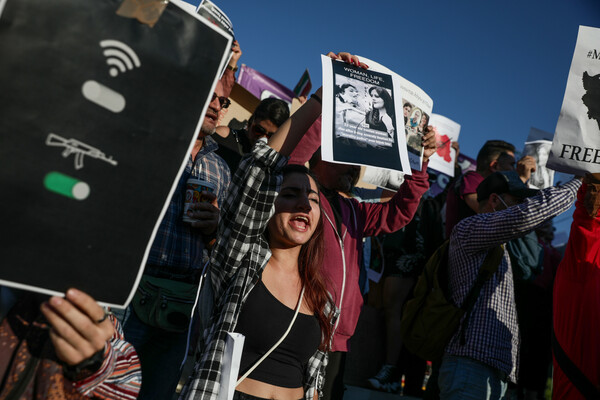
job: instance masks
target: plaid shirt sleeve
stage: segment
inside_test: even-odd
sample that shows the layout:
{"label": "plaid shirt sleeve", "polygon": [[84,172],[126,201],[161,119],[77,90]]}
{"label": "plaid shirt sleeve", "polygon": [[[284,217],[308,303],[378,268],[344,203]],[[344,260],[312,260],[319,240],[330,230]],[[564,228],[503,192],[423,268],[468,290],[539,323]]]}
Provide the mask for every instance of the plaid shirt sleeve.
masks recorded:
{"label": "plaid shirt sleeve", "polygon": [[274,212],[274,203],[282,180],[281,169],[287,164],[287,157],[282,156],[261,140],[256,144],[251,153],[242,160],[233,178],[229,188],[229,193],[221,212],[216,244],[211,254],[211,274],[215,297],[218,298],[225,290],[241,261],[248,253],[253,245],[259,243],[268,221]]}
{"label": "plaid shirt sleeve", "polygon": [[287,159],[260,140],[255,146],[252,152],[243,159],[231,183],[229,194],[221,211],[221,219],[216,244],[211,255],[211,276],[217,304],[211,327],[205,333],[205,342],[200,361],[196,364],[191,378],[179,398],[188,399],[216,399],[220,390],[219,383],[227,333],[234,331],[244,298],[259,278],[260,272],[270,257],[268,244],[262,235],[274,210],[273,204],[277,196],[282,179],[281,168],[286,165]]}
{"label": "plaid shirt sleeve", "polygon": [[[542,190],[539,195],[525,200],[522,204],[497,212],[480,214],[464,219],[453,229],[450,239],[450,250],[448,262],[450,297],[454,304],[462,305],[476,278],[478,272],[489,249],[514,239],[534,229],[544,221],[566,211],[574,202],[577,190],[582,182],[573,180],[559,187],[552,187]],[[483,286],[465,328],[465,341],[461,340],[460,330],[455,334],[446,348],[446,354],[473,358],[506,374],[512,382],[516,382],[518,369],[519,331],[514,297],[513,276],[509,257],[506,250],[497,271]]]}
{"label": "plaid shirt sleeve", "polygon": [[509,241],[535,229],[543,222],[567,210],[574,202],[578,188],[582,183],[578,180],[572,180],[559,187],[550,187],[543,190],[536,196],[527,199],[521,204],[498,212],[479,214],[464,220],[454,229],[460,232],[462,249],[468,254],[478,253]]}

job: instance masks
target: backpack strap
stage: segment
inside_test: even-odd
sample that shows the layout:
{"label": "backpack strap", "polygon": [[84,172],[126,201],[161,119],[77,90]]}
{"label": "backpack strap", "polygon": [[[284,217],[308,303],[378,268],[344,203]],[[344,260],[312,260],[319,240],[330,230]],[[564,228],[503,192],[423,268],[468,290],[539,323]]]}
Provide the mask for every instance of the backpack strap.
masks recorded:
{"label": "backpack strap", "polygon": [[600,399],[600,391],[583,373],[573,362],[564,351],[557,340],[553,328],[552,331],[552,348],[556,361],[569,380],[584,397],[586,399]]}
{"label": "backpack strap", "polygon": [[479,271],[475,282],[466,297],[466,298],[461,307],[465,312],[466,315],[461,326],[460,341],[461,345],[466,344],[466,337],[465,335],[471,312],[478,298],[483,285],[490,279],[492,275],[496,273],[504,255],[504,245],[499,245],[488,252]]}

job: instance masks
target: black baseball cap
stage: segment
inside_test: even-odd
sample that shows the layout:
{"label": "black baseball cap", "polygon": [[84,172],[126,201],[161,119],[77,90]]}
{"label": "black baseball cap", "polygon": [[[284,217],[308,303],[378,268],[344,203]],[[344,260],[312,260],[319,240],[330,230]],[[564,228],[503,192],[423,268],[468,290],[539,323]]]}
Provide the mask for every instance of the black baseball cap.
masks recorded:
{"label": "black baseball cap", "polygon": [[508,193],[520,199],[535,196],[539,191],[535,189],[529,189],[526,185],[515,171],[502,171],[493,173],[482,181],[477,188],[477,200],[480,202],[488,199],[492,193],[501,194]]}

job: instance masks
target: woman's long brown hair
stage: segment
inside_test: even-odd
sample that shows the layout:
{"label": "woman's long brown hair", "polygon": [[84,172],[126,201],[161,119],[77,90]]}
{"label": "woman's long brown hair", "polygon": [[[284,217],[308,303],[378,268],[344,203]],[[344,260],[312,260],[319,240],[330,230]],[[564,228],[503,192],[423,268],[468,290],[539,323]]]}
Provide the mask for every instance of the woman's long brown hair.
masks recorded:
{"label": "woman's long brown hair", "polygon": [[[319,200],[320,217],[315,230],[309,241],[302,246],[300,252],[298,261],[300,278],[305,289],[304,297],[308,305],[316,315],[321,329],[322,338],[319,350],[328,351],[333,329],[331,322],[333,315],[334,305],[328,306],[330,299],[324,277],[322,273],[322,268],[324,257],[324,232],[322,212]],[[316,181],[307,168],[301,165],[295,165],[291,164],[283,168],[283,176],[292,173],[303,173],[310,177]]]}

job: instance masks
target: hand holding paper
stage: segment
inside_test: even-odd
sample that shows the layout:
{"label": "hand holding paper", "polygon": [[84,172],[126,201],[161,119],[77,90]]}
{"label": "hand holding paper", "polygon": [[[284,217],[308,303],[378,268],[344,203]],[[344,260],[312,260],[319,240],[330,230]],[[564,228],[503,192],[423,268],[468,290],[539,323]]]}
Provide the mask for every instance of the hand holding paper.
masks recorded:
{"label": "hand holding paper", "polygon": [[42,304],[41,310],[51,326],[50,335],[57,357],[68,365],[76,365],[89,358],[104,348],[106,342],[112,338],[114,330],[112,323],[108,318],[104,318],[105,312],[99,304],[91,297],[85,293],[75,289],[69,289],[64,298],[54,296],[47,302]]}
{"label": "hand holding paper", "polygon": [[340,60],[364,69],[369,69],[368,65],[365,64],[360,62],[358,56],[353,55],[347,52],[333,53],[335,52],[330,52],[326,55],[329,57],[336,60]]}
{"label": "hand holding paper", "polygon": [[430,156],[434,154],[437,150],[436,137],[436,128],[428,125],[426,133],[422,139],[422,145],[424,149],[423,154],[423,163],[428,162]]}

